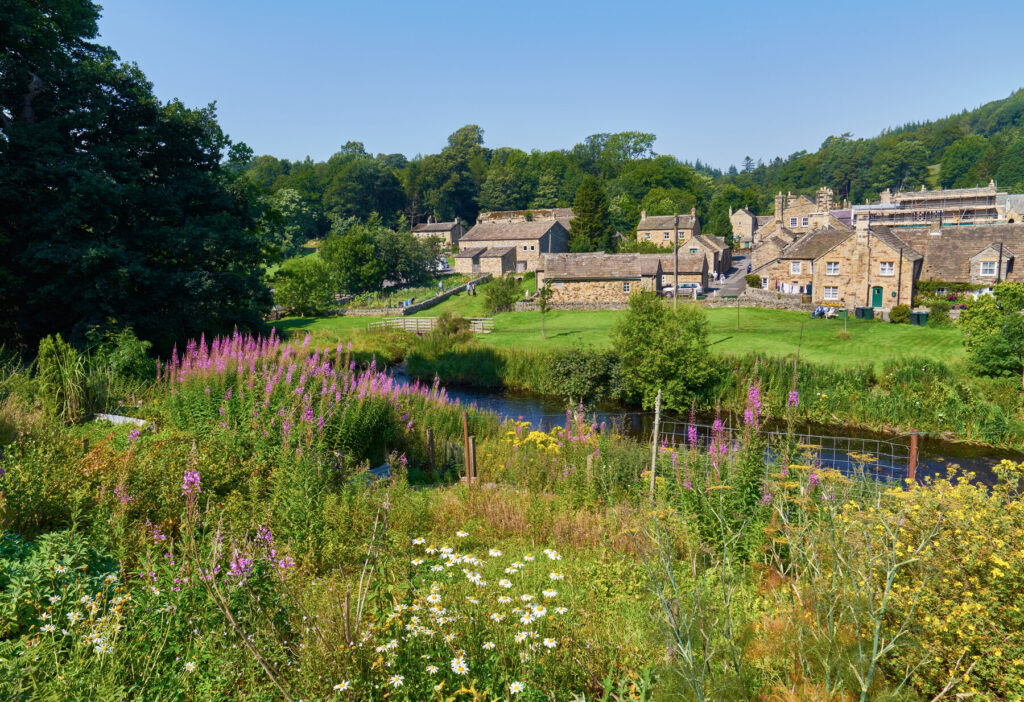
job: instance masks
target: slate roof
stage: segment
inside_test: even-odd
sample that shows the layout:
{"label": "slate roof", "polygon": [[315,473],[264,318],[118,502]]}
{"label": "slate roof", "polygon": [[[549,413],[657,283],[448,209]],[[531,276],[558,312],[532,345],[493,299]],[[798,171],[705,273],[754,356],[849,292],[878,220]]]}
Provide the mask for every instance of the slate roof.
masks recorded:
{"label": "slate roof", "polygon": [[512,247],[489,247],[481,254],[481,258],[500,258],[509,253],[515,251],[515,247]]}
{"label": "slate roof", "polygon": [[1024,194],[1000,194],[996,196],[997,205],[1003,208],[1004,213],[1011,210],[1020,214],[1024,214]]}
{"label": "slate roof", "polygon": [[541,268],[545,279],[562,280],[596,280],[638,279],[642,277],[658,275],[661,270],[661,259],[659,254],[609,254],[598,252],[596,253],[578,253],[544,254],[541,261]]}
{"label": "slate roof", "polygon": [[551,220],[543,221],[487,221],[476,224],[461,238],[461,242],[508,240],[520,239],[525,240],[537,240],[544,236],[551,228],[556,226],[564,228],[559,222]]}
{"label": "slate roof", "polygon": [[[992,225],[954,226],[940,228],[938,235],[932,234],[929,227],[899,230],[899,237],[923,256],[920,279],[927,281],[958,282],[969,282],[971,275],[970,263],[972,258],[991,246],[1002,244],[1007,251],[1024,251],[1024,224],[997,224]],[[1006,274],[1007,280],[1018,281],[1024,280],[1024,266],[1016,266]]]}
{"label": "slate roof", "polygon": [[823,229],[806,234],[782,250],[780,254],[780,259],[790,259],[815,260],[854,234],[853,230],[845,229]]}
{"label": "slate roof", "polygon": [[412,230],[414,233],[437,232],[448,232],[455,228],[458,224],[457,222],[441,222],[437,223],[423,223],[415,225]]}
{"label": "slate roof", "polygon": [[894,251],[903,250],[903,258],[913,261],[919,260],[924,257],[907,243],[895,234],[889,228],[883,227],[877,227],[870,230],[872,235],[883,242]]}
{"label": "slate roof", "polygon": [[756,226],[759,228],[774,221],[774,217],[770,215],[766,216],[757,216],[756,221]]}
{"label": "slate roof", "polygon": [[[675,215],[665,215],[663,216],[649,216],[641,220],[638,225],[637,231],[666,230],[672,230],[675,225]],[[688,214],[686,215],[679,215],[679,225],[680,229],[691,229],[694,225],[694,217]]]}
{"label": "slate roof", "polygon": [[471,247],[469,248],[461,248],[458,253],[454,254],[454,258],[474,258],[480,255],[486,251],[486,247]]}
{"label": "slate roof", "polygon": [[[700,273],[706,270],[707,262],[706,257],[700,254],[691,254],[680,251],[678,259],[678,272],[690,274],[695,273]],[[674,270],[674,254],[638,254],[642,257],[656,259],[660,261],[662,274],[667,275],[671,275]]]}
{"label": "slate roof", "polygon": [[710,248],[720,251],[730,248],[726,245],[724,237],[722,237],[711,235],[702,235],[704,234],[692,237],[699,240]]}

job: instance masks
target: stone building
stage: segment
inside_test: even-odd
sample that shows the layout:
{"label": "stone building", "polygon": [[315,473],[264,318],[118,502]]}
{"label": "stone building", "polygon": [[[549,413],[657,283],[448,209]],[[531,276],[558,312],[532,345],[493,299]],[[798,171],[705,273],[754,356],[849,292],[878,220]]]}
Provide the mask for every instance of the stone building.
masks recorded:
{"label": "stone building", "polygon": [[516,249],[511,246],[464,248],[454,255],[455,265],[455,272],[466,275],[477,275],[490,274],[494,276],[498,276],[516,271],[517,255]]}
{"label": "stone building", "polygon": [[[641,219],[637,228],[637,241],[642,242],[650,242],[664,248],[673,249],[676,233],[678,231],[680,253],[705,255],[708,261],[709,274],[726,273],[732,268],[732,249],[726,245],[724,238],[702,234],[700,223],[694,208],[689,215],[647,216],[646,210],[641,212]],[[676,223],[678,217],[678,230]]]}
{"label": "stone building", "polygon": [[869,306],[884,310],[900,304],[911,304],[914,284],[921,272],[923,256],[905,241],[886,228],[868,228],[865,221],[854,229],[832,228],[815,231],[801,237],[781,250],[776,261],[762,270],[762,287],[782,293],[809,295],[813,303],[848,307]]}
{"label": "stone building", "polygon": [[626,303],[631,294],[639,290],[661,291],[661,277],[663,273],[660,255],[599,253],[573,253],[547,254],[542,257],[541,269],[537,273],[538,286],[550,285],[551,295],[548,302],[553,305],[564,305]]}
{"label": "stone building", "polygon": [[480,222],[468,231],[461,239],[461,246],[466,248],[493,247],[513,247],[515,251],[515,272],[523,272],[537,270],[541,255],[547,253],[562,253],[568,251],[569,230],[557,220],[550,220],[514,221],[499,220]]}
{"label": "stone building", "polygon": [[575,214],[571,208],[539,208],[541,209],[481,212],[477,218],[477,223],[496,222],[558,221],[567,230],[569,230],[571,221],[575,218]]}
{"label": "stone building", "polygon": [[1005,194],[999,194],[993,180],[986,187],[939,190],[927,190],[923,185],[919,191],[898,192],[894,193],[887,189],[881,193],[877,202],[852,206],[854,223],[866,218],[871,226],[906,227],[928,227],[936,223],[941,226],[993,224],[1005,221],[1005,214],[1000,205],[1001,200],[1005,209]]}
{"label": "stone building", "polygon": [[443,240],[445,246],[449,248],[454,248],[458,246],[460,239],[464,233],[464,228],[459,217],[456,217],[454,222],[434,222],[432,216],[424,223],[418,224],[412,227],[412,232],[415,237],[424,239],[431,238],[438,238]]}
{"label": "stone building", "polygon": [[814,200],[805,195],[795,195],[791,192],[784,195],[780,191],[775,197],[773,214],[768,217],[758,217],[757,227],[751,236],[753,246],[757,246],[782,227],[796,236],[800,236],[809,232],[830,227],[849,226],[849,221],[844,221],[842,214],[845,210],[836,210],[832,189],[822,187],[817,190]]}
{"label": "stone building", "polygon": [[678,283],[698,283],[705,292],[709,283],[709,271],[707,257],[701,254],[692,254],[679,251],[677,265],[674,254],[640,254],[641,257],[658,257],[662,272],[660,281],[662,290],[671,290],[675,279],[676,268],[678,264]]}
{"label": "stone building", "polygon": [[1024,223],[1024,194],[997,194],[996,203],[1003,220],[1008,224],[1020,223]]}
{"label": "stone building", "polygon": [[965,227],[955,226],[936,228],[898,229],[899,237],[924,256],[920,279],[926,281],[988,285],[1007,280],[1024,282],[1024,264],[1016,261],[1017,254],[1024,255],[1024,224],[1016,223]]}
{"label": "stone building", "polygon": [[731,206],[729,209],[729,216],[733,237],[734,245],[740,248],[749,248],[753,245],[754,239],[754,233],[761,225],[758,221],[759,217],[755,215],[748,209],[744,207],[734,211]]}

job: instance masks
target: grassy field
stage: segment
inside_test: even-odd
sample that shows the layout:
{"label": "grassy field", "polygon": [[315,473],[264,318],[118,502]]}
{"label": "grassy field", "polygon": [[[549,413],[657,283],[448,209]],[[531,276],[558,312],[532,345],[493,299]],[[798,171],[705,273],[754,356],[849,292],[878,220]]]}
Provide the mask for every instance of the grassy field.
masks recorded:
{"label": "grassy field", "polygon": [[[848,340],[840,338],[845,324],[839,320],[813,320],[805,313],[754,308],[740,308],[738,328],[735,308],[715,308],[706,310],[711,328],[710,343],[717,352],[735,354],[758,351],[775,356],[794,354],[799,349],[801,358],[811,361],[850,364],[871,361],[880,363],[893,358],[912,356],[947,362],[960,361],[964,356],[961,332],[954,328],[927,328],[874,321],[849,320],[847,324]],[[500,347],[532,348],[577,345],[603,347],[609,345],[609,333],[622,311],[553,311],[546,316],[547,340],[541,338],[541,315],[536,312],[503,313],[495,316],[495,332],[480,338],[484,344]],[[371,317],[329,317],[310,319],[286,319],[278,323],[278,328],[289,332],[306,330],[345,340],[357,332],[365,332]],[[474,298],[461,294],[421,314],[430,317],[449,311],[468,317],[485,316],[482,293]]]}

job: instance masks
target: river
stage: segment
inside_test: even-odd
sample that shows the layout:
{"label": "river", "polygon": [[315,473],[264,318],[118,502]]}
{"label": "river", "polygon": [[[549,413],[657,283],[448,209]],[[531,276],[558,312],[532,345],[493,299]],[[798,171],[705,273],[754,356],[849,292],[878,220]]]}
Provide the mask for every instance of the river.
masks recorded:
{"label": "river", "polygon": [[[861,466],[880,477],[899,479],[906,476],[909,438],[843,426],[796,423],[791,427],[769,420],[761,427],[766,431],[784,433],[790,429],[805,443],[818,446],[818,459],[825,465],[847,472],[854,467]],[[956,465],[962,470],[975,473],[977,481],[991,485],[997,480],[992,467],[1004,459],[1024,462],[1023,452],[949,441],[923,434],[919,436],[917,478],[947,475],[949,466]],[[447,395],[462,404],[495,413],[506,419],[529,422],[535,428],[545,430],[566,424],[565,406],[558,398],[534,394],[447,386]],[[607,404],[586,413],[591,421],[616,427],[626,434],[649,440],[652,432],[653,413]],[[664,428],[681,441],[685,435],[688,418],[666,414]],[[706,442],[713,416],[699,415],[696,420],[700,442]],[[410,382],[402,365],[392,369],[396,380]],[[740,426],[739,418],[723,417],[727,425]],[[850,454],[872,456],[873,460],[852,458]]]}

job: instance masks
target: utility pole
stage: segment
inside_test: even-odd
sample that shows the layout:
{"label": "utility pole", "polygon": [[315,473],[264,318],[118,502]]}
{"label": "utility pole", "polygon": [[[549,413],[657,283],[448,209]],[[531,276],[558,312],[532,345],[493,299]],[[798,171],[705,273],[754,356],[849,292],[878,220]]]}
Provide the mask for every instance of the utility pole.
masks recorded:
{"label": "utility pole", "polygon": [[655,413],[652,437],[652,450],[650,476],[650,499],[653,504],[655,497],[656,484],[655,480],[656,476],[656,463],[658,447],[661,410],[661,389],[659,388],[656,398],[655,405]]}
{"label": "utility pole", "polygon": [[679,291],[678,282],[678,246],[679,216],[677,213],[674,220],[674,251],[673,294],[673,309],[675,313],[678,307],[677,303]]}

